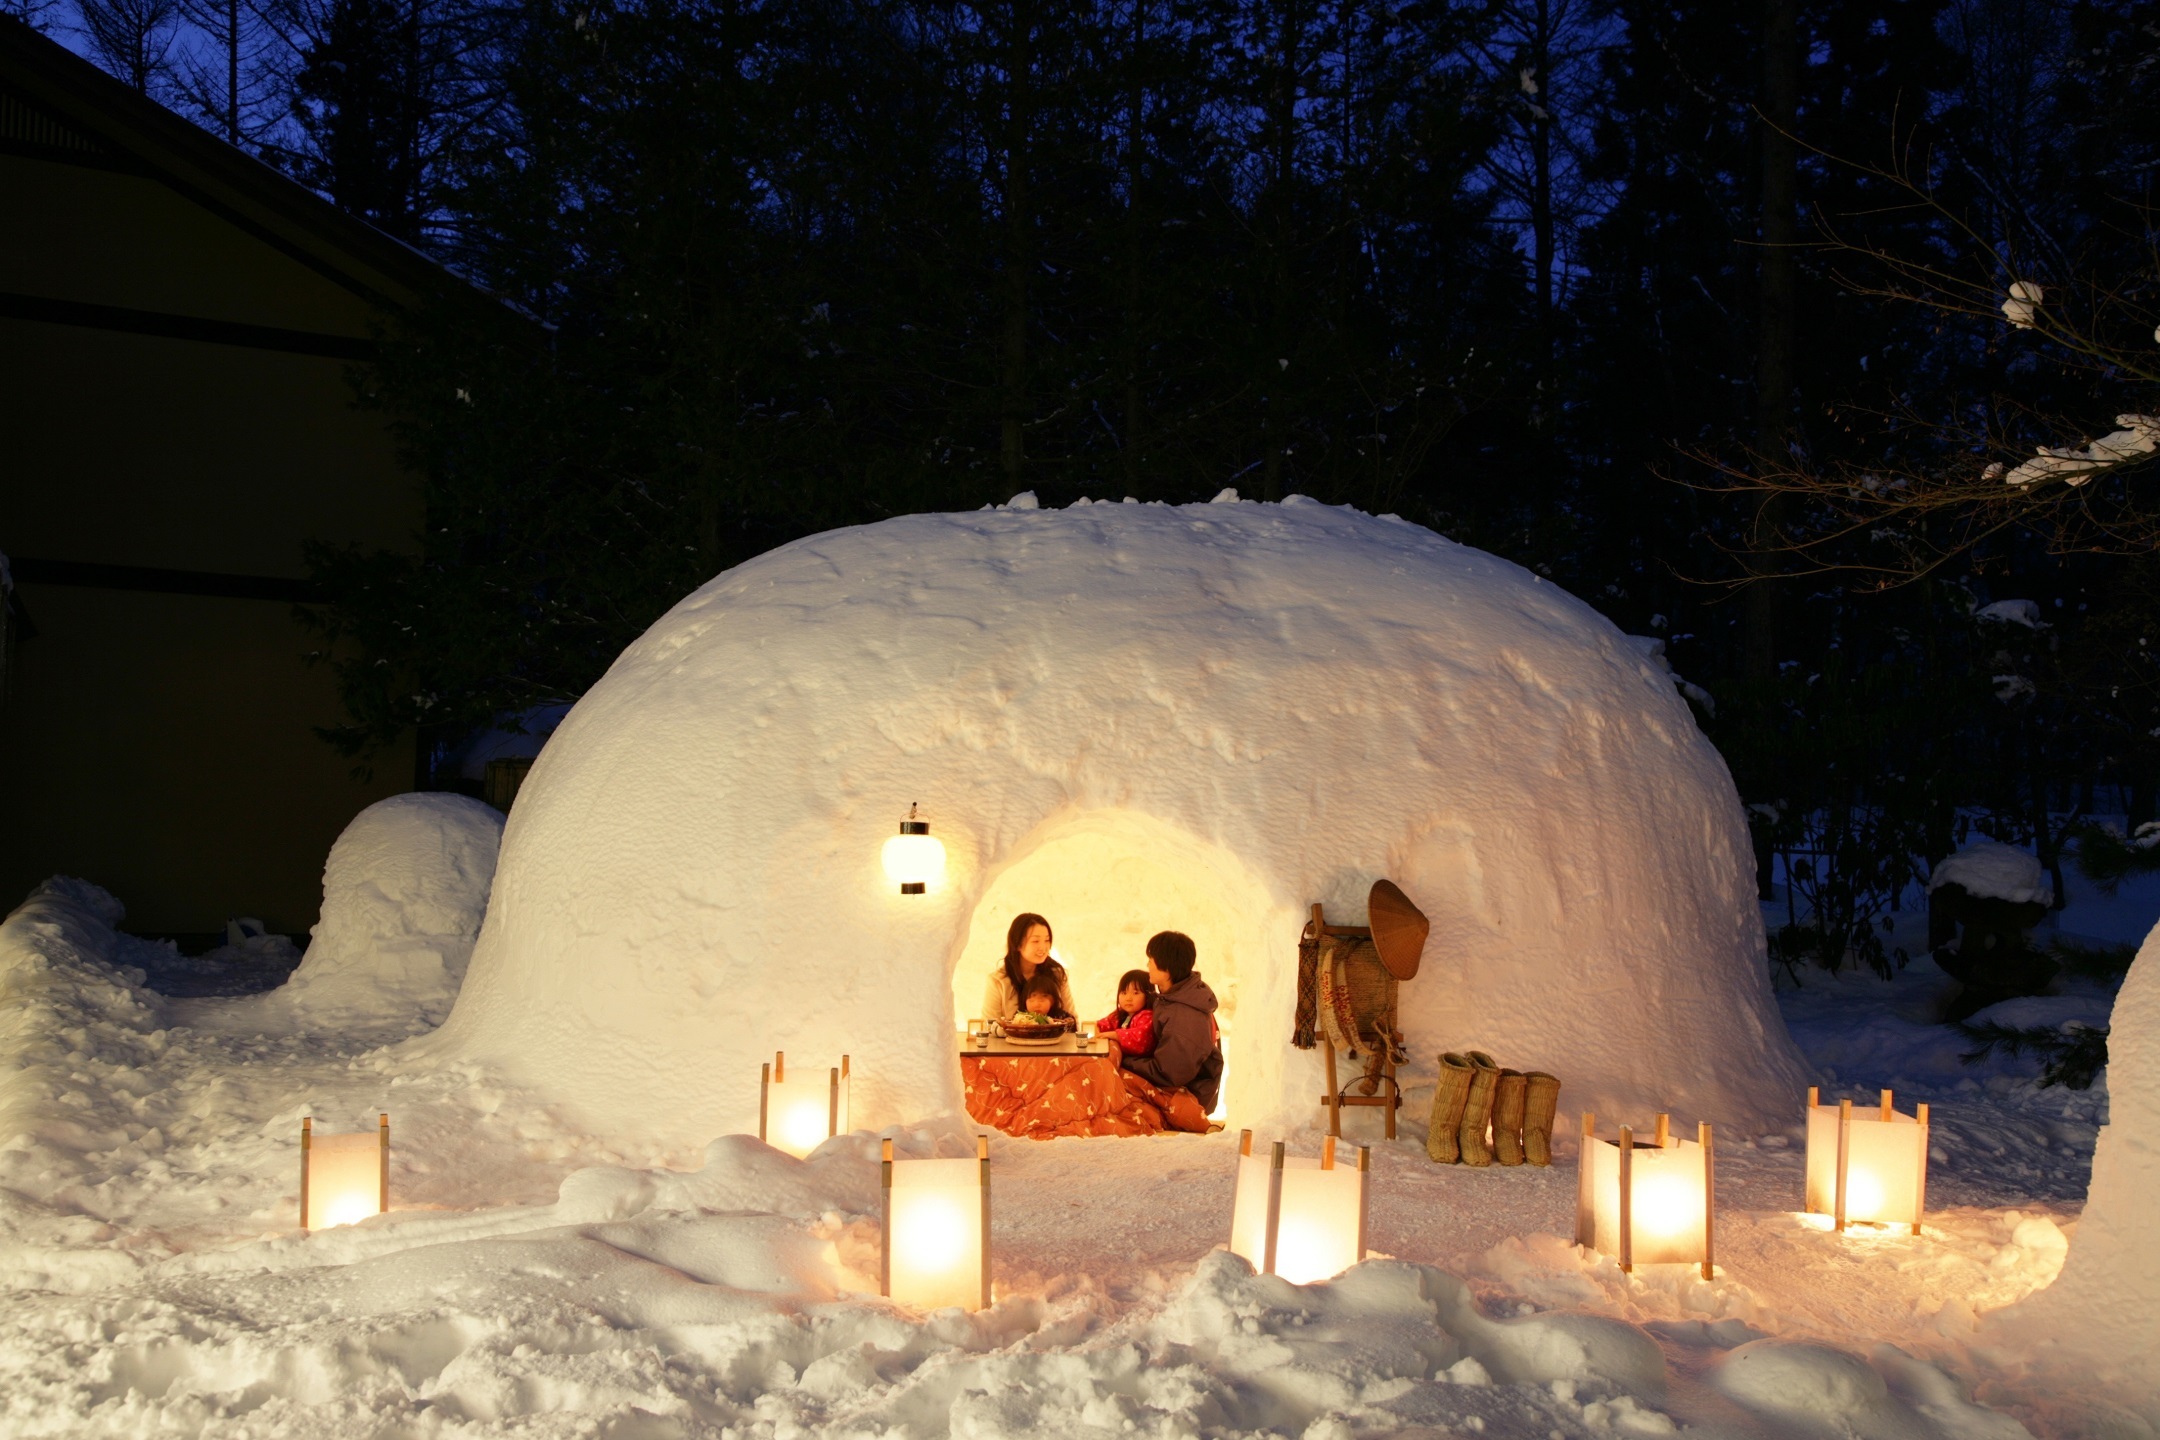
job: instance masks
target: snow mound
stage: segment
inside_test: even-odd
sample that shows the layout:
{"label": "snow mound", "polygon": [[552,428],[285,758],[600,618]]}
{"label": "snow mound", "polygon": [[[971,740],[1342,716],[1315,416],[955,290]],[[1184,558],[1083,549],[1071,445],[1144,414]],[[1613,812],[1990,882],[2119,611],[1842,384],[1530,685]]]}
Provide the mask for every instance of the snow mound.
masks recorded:
{"label": "snow mound", "polygon": [[450,1012],[486,912],[504,822],[501,814],[478,800],[452,794],[416,793],[391,797],[365,808],[339,835],[325,864],[322,914],[301,963],[278,995],[304,1023],[437,1025]]}
{"label": "snow mound", "polygon": [[2017,903],[2052,903],[2053,891],[2036,856],[2020,848],[1986,839],[1974,842],[1936,866],[1926,886],[1929,892],[1955,882],[1976,898],[1992,898]]}
{"label": "snow mound", "polygon": [[1972,613],[1975,621],[2018,625],[2029,629],[2038,630],[2049,628],[2042,620],[2040,608],[2037,603],[2029,599],[2010,599],[1993,602],[1980,607]]}
{"label": "snow mound", "polygon": [[[15,1189],[58,1188],[74,1178],[99,1175],[99,1164],[142,1132],[139,1123],[130,1133],[126,1105],[96,1106],[87,1091],[103,1091],[109,1075],[139,1082],[164,1048],[165,1006],[158,996],[141,988],[144,971],[112,962],[135,949],[160,949],[115,930],[125,911],[113,895],[84,881],[56,876],[42,884],[0,925],[0,1197]],[[13,1256],[0,1255],[0,1273],[14,1269]]]}
{"label": "snow mound", "polygon": [[1740,1346],[1724,1357],[1714,1375],[1717,1389],[1763,1418],[1783,1424],[1799,1434],[1852,1436],[1860,1440],[1915,1440],[1928,1435],[1954,1436],[1961,1440],[2029,1440],[2030,1432],[2010,1416],[1973,1404],[1952,1378],[1890,1345],[1878,1346],[1872,1361],[1829,1346],[1765,1339]]}
{"label": "snow mound", "polygon": [[2160,1229],[2154,1225],[2153,1196],[2160,1193],[2160,927],[2147,937],[2113,1005],[2108,1043],[2109,1122],[2099,1133],[2088,1197],[2060,1275],[2051,1286],[2002,1314],[1999,1323],[2012,1331],[2023,1330],[2053,1363],[2068,1369],[2095,1371],[2153,1426],[2160,1429],[2160,1317]]}
{"label": "snow mound", "polygon": [[1975,1026],[1992,1023],[2015,1029],[2047,1028],[2064,1030],[2076,1027],[2099,1028],[2109,1025],[2112,1002],[2108,997],[2089,995],[2015,997],[1982,1009],[1967,1017],[1965,1024]]}
{"label": "snow mound", "polygon": [[[807,538],[721,574],[660,619],[574,708],[538,759],[508,826],[499,886],[455,1012],[428,1045],[546,1091],[582,1126],[679,1154],[756,1122],[760,1059],[824,1067],[851,1053],[855,1122],[874,1125],[961,1109],[954,1039],[1018,911],[1048,914],[1084,1012],[1101,1013],[1154,930],[1185,929],[1222,1004],[1231,1124],[1310,1118],[1321,1083],[1318,1054],[1291,1049],[1298,934],[1316,900],[1339,922],[1361,923],[1370,882],[1392,877],[1433,919],[1422,973],[1401,992],[1414,1069],[1465,1046],[1562,1077],[1566,1110],[1781,1125],[1808,1078],[1774,1008],[1745,823],[1727,771],[1665,676],[1597,612],[1525,570],[1407,523],[1309,502],[1011,508],[902,518]],[[918,800],[947,852],[945,876],[927,895],[903,896],[880,870],[880,847]]]}
{"label": "snow mound", "polygon": [[[1435,1267],[1376,1258],[1327,1283],[1297,1287],[1218,1249],[1152,1299],[1124,1309],[1086,1274],[1004,1295],[989,1311],[919,1315],[864,1294],[876,1267],[873,1221],[836,1208],[808,1223],[759,1209],[715,1213],[691,1194],[707,1175],[674,1176],[685,1192],[662,1198],[663,1172],[643,1173],[644,1199],[580,1217],[566,1201],[482,1230],[468,1216],[413,1217],[200,1258],[220,1266],[167,1266],[152,1302],[138,1292],[26,1297],[0,1315],[0,1373],[17,1435],[223,1434],[243,1415],[264,1433],[308,1440],[364,1433],[436,1433],[445,1414],[463,1418],[455,1433],[990,1437],[1283,1436],[1484,1435],[1490,1440],[1545,1440],[1553,1434],[1652,1438],[1681,1433],[1663,1347],[1647,1331],[1619,1319],[1566,1310],[1488,1317],[1463,1281]],[[1887,1345],[1867,1360],[1815,1345],[1760,1340],[1731,1351],[1717,1371],[1719,1389],[1784,1435],[1856,1435],[1878,1440],[2019,1440],[2015,1421],[1970,1403],[1948,1375]],[[875,1192],[874,1166],[850,1156],[823,1168],[779,1157],[842,1204]]]}

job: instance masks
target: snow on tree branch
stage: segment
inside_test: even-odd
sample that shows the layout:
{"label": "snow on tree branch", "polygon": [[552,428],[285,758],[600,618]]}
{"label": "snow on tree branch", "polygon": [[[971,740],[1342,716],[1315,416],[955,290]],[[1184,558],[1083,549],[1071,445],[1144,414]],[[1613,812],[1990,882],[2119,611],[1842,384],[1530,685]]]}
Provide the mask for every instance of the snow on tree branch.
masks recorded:
{"label": "snow on tree branch", "polygon": [[2073,487],[2084,485],[2101,471],[2127,463],[2144,460],[2160,448],[2160,417],[2140,414],[2125,414],[2115,417],[2120,428],[2082,448],[2037,446],[2036,457],[2004,473],[2001,466],[1991,466],[1989,478],[1999,474],[2009,486],[2025,489],[2056,478]]}
{"label": "snow on tree branch", "polygon": [[2044,288],[2035,282],[2017,281],[2011,285],[2008,297],[2001,306],[2002,311],[2014,327],[2020,329],[2033,329],[2039,309],[2044,299]]}

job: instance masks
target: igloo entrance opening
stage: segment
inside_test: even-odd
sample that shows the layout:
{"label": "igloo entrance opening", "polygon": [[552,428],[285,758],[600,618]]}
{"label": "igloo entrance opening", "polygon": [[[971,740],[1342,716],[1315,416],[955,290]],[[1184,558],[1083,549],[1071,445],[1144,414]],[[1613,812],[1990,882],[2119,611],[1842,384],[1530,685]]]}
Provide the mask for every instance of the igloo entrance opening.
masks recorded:
{"label": "igloo entrance opening", "polygon": [[[1266,1014],[1264,992],[1275,988],[1266,959],[1270,945],[1284,932],[1294,960],[1297,912],[1276,904],[1248,867],[1231,852],[1154,817],[1129,809],[1070,811],[1039,826],[991,878],[972,914],[954,966],[952,985],[956,1029],[980,1013],[986,977],[1002,958],[1007,930],[1014,915],[1040,913],[1052,923],[1057,958],[1066,966],[1080,1019],[1096,1020],[1113,1010],[1120,975],[1146,966],[1145,943],[1158,930],[1182,930],[1197,944],[1197,969],[1218,997],[1225,1070],[1217,1116],[1238,1112],[1263,1076],[1278,1076],[1282,1060],[1266,1061],[1256,1025],[1240,1023],[1240,1015]],[[1286,989],[1281,1014],[1289,1015]]]}

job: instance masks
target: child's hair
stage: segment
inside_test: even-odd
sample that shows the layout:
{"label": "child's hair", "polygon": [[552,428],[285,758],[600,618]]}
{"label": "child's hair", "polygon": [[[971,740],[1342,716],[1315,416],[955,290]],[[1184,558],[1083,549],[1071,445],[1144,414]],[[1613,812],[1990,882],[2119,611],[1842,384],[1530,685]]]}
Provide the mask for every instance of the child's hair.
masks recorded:
{"label": "child's hair", "polygon": [[1155,993],[1149,974],[1144,968],[1126,971],[1116,986],[1116,995],[1121,997],[1126,990],[1137,988],[1145,998],[1153,998]]}
{"label": "child's hair", "polygon": [[1050,1014],[1056,1018],[1070,1018],[1062,1008],[1058,991],[1058,977],[1052,974],[1047,965],[1038,970],[1034,977],[1028,980],[1020,997],[1021,1007],[1025,1009],[1027,1000],[1038,994],[1047,995],[1051,1000]]}

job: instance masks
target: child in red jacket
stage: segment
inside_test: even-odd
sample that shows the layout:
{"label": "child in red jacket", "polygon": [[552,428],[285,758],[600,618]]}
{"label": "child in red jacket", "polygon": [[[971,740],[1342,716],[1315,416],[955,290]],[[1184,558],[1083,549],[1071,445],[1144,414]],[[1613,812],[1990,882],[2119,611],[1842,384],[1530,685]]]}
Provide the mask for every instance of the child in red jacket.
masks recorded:
{"label": "child in red jacket", "polygon": [[1117,1008],[1097,1024],[1097,1032],[1113,1039],[1124,1055],[1141,1056],[1151,1054],[1155,1043],[1154,1016],[1151,1006],[1154,995],[1154,988],[1146,970],[1127,971],[1118,984]]}

